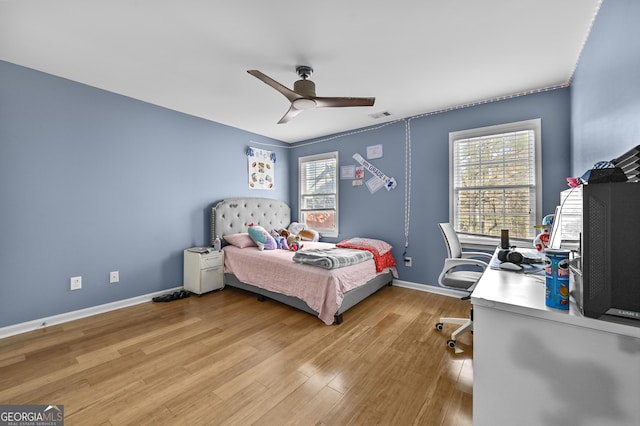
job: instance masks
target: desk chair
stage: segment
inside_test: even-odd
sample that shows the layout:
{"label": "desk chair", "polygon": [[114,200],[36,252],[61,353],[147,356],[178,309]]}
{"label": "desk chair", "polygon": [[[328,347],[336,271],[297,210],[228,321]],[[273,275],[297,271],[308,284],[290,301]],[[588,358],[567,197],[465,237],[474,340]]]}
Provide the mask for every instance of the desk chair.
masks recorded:
{"label": "desk chair", "polygon": [[[460,299],[465,300],[470,299],[470,295],[481,276],[492,256],[491,254],[480,252],[463,252],[457,234],[450,223],[438,223],[448,251],[448,256],[445,260],[443,269],[438,278],[439,285],[444,288],[464,291],[468,294]],[[457,336],[464,332],[473,330],[473,307],[468,318],[450,318],[442,317],[436,325],[436,330],[442,331],[444,323],[460,325],[460,327],[452,333],[451,339],[447,341],[447,345],[451,348],[455,348],[456,340]],[[474,258],[481,258],[486,259],[486,262],[481,260]]]}

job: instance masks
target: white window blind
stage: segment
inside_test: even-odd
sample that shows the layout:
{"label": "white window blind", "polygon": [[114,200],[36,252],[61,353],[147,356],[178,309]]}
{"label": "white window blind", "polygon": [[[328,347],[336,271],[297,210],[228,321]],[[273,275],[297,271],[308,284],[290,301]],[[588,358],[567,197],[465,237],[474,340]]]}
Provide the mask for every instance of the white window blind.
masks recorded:
{"label": "white window blind", "polygon": [[540,193],[538,156],[539,148],[540,119],[462,132],[455,132],[450,135],[452,205],[453,223],[457,232],[486,236],[500,236],[500,229],[509,229],[511,237],[532,239],[536,231],[534,226],[538,217]]}
{"label": "white window blind", "polygon": [[299,221],[309,228],[317,230],[322,236],[337,237],[338,233],[338,177],[337,173],[338,157],[338,152],[327,153],[299,158]]}

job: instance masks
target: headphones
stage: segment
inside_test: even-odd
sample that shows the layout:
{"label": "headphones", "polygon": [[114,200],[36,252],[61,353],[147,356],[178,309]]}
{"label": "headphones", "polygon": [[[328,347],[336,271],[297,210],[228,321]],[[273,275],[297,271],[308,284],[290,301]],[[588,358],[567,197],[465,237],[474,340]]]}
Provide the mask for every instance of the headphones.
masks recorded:
{"label": "headphones", "polygon": [[530,259],[525,257],[519,252],[506,249],[499,250],[497,255],[498,259],[502,262],[508,262],[513,263],[517,265],[526,264],[537,263],[537,259]]}

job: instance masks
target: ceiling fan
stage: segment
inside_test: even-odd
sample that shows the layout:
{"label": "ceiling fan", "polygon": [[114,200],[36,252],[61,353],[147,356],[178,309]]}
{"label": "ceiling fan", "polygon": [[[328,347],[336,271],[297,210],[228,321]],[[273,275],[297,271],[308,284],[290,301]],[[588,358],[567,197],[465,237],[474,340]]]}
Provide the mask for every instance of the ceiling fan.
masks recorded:
{"label": "ceiling fan", "polygon": [[287,112],[278,122],[278,124],[287,123],[302,111],[314,108],[327,107],[344,107],[367,106],[373,106],[375,101],[374,97],[361,98],[349,97],[320,97],[316,96],[315,87],[315,83],[308,79],[314,71],[310,66],[297,66],[296,70],[301,79],[295,82],[293,90],[286,87],[261,72],[257,70],[248,70],[247,72],[275,89],[285,96],[291,103],[290,109]]}

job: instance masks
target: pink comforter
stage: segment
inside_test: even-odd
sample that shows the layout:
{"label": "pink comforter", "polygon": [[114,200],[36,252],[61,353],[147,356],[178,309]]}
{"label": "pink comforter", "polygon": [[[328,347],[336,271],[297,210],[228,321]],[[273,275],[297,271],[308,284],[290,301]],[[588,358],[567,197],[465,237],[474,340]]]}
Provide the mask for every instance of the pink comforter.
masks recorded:
{"label": "pink comforter", "polygon": [[[318,317],[324,322],[329,325],[333,323],[335,314],[342,303],[344,293],[365,283],[377,276],[375,264],[373,259],[347,267],[329,270],[318,267],[296,263],[292,259],[294,252],[283,250],[267,250],[261,251],[256,247],[248,247],[241,249],[230,245],[225,247],[224,272],[233,274],[242,282],[275,292],[299,298],[304,301],[314,310],[319,313]],[[328,248],[336,246],[330,243],[305,241],[303,250],[313,248]]]}

